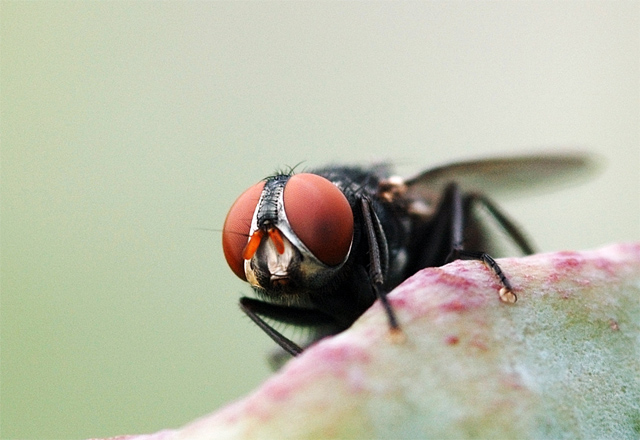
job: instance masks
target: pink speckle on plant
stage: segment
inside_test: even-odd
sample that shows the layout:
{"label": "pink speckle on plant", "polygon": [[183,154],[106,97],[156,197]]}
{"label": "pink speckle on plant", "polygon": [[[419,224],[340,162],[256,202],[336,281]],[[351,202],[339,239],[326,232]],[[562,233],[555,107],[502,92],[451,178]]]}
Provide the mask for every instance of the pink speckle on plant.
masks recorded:
{"label": "pink speckle on plant", "polygon": [[454,335],[450,335],[445,338],[445,343],[448,345],[456,345],[458,344],[460,340],[458,336]]}
{"label": "pink speckle on plant", "polygon": [[440,308],[442,311],[449,312],[460,312],[465,310],[469,307],[464,302],[456,299],[441,305]]}

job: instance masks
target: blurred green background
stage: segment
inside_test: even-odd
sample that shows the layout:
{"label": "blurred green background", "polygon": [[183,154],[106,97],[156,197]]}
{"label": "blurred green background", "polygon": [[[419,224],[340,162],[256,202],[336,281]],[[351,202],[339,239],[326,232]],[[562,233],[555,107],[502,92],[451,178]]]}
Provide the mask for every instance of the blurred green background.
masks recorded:
{"label": "blurred green background", "polygon": [[404,175],[453,159],[573,147],[599,152],[607,161],[605,172],[587,184],[551,194],[501,202],[545,250],[594,248],[610,242],[640,240],[640,170],[639,2],[395,2],[391,3],[43,2],[1,1],[1,216],[0,435],[4,438],[73,438],[149,432],[180,426],[250,392],[270,374],[264,358],[272,343],[238,310],[237,299],[251,290],[233,275],[223,260],[219,231],[229,206],[245,188],[281,167],[304,161],[305,167],[334,162],[366,163],[390,158]]}

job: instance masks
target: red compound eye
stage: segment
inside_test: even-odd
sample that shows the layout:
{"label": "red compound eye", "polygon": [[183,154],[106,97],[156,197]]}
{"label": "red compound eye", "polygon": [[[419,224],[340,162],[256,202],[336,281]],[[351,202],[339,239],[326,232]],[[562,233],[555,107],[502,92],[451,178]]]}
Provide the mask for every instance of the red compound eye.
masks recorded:
{"label": "red compound eye", "polygon": [[244,269],[243,251],[247,244],[252,218],[264,186],[264,182],[260,182],[247,190],[235,201],[226,217],[223,228],[222,239],[223,251],[228,264],[235,274],[243,280],[246,280]]}
{"label": "red compound eye", "polygon": [[336,186],[326,179],[315,174],[301,173],[292,176],[286,184],[284,191],[284,206],[286,214],[292,229],[298,237],[319,260],[331,267],[342,263],[349,251],[353,234],[353,216],[351,208],[345,196]]}

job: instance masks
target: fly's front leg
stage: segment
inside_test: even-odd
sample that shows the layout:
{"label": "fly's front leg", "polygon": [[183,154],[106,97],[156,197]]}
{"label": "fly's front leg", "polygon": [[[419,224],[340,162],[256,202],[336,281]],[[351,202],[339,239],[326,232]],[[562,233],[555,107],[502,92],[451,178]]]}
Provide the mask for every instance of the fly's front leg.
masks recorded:
{"label": "fly's front leg", "polygon": [[241,298],[240,303],[240,307],[245,314],[262,330],[274,341],[287,352],[293,356],[300,354],[303,350],[302,348],[276,330],[272,327],[258,315],[258,308],[270,306],[249,298]]}
{"label": "fly's front leg", "polygon": [[[485,198],[475,194],[470,194],[463,196],[458,186],[454,183],[447,188],[447,193],[451,198],[451,251],[447,259],[448,262],[458,259],[470,259],[482,261],[496,276],[502,286],[499,292],[500,299],[504,302],[509,303],[515,303],[518,297],[513,293],[513,289],[511,284],[496,261],[486,252],[470,251],[464,249],[464,228],[465,216],[470,215],[472,204],[478,202],[485,204],[496,219],[504,226],[507,224],[507,229],[511,228],[517,232],[517,230],[505,216],[501,214],[493,204],[487,203]],[[521,240],[519,244],[523,243],[527,250],[531,249],[520,234],[515,241]]]}
{"label": "fly's front leg", "polygon": [[275,329],[262,318],[263,317],[279,322],[299,327],[309,328],[313,331],[320,329],[332,329],[327,334],[333,333],[339,328],[331,317],[317,310],[274,304],[246,297],[240,298],[240,307],[245,314],[262,330],[285,351],[294,356],[300,354],[304,349]]}
{"label": "fly's front leg", "polygon": [[365,232],[368,241],[370,261],[369,268],[369,275],[372,282],[372,287],[377,297],[381,302],[388,318],[392,340],[395,342],[402,342],[404,339],[404,335],[397,321],[396,315],[387,298],[384,288],[384,283],[383,264],[388,264],[388,249],[384,232],[374,211],[368,198],[364,197],[360,200],[365,224]]}

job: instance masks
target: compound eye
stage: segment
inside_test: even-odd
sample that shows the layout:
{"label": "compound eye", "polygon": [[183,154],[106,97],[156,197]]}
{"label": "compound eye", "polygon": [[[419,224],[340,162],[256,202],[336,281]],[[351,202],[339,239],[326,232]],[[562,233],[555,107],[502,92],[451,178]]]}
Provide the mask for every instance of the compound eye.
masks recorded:
{"label": "compound eye", "polygon": [[223,250],[227,263],[234,273],[241,279],[246,281],[244,269],[243,251],[247,243],[253,215],[261,195],[264,186],[264,182],[260,182],[242,193],[232,206],[226,217],[223,228],[222,239]]}
{"label": "compound eye", "polygon": [[318,259],[327,265],[334,266],[343,262],[349,251],[353,235],[353,215],[350,205],[343,193],[330,181],[318,175],[306,173],[300,173],[292,176],[286,184],[284,191],[284,206],[286,214],[292,229],[297,236]]}

